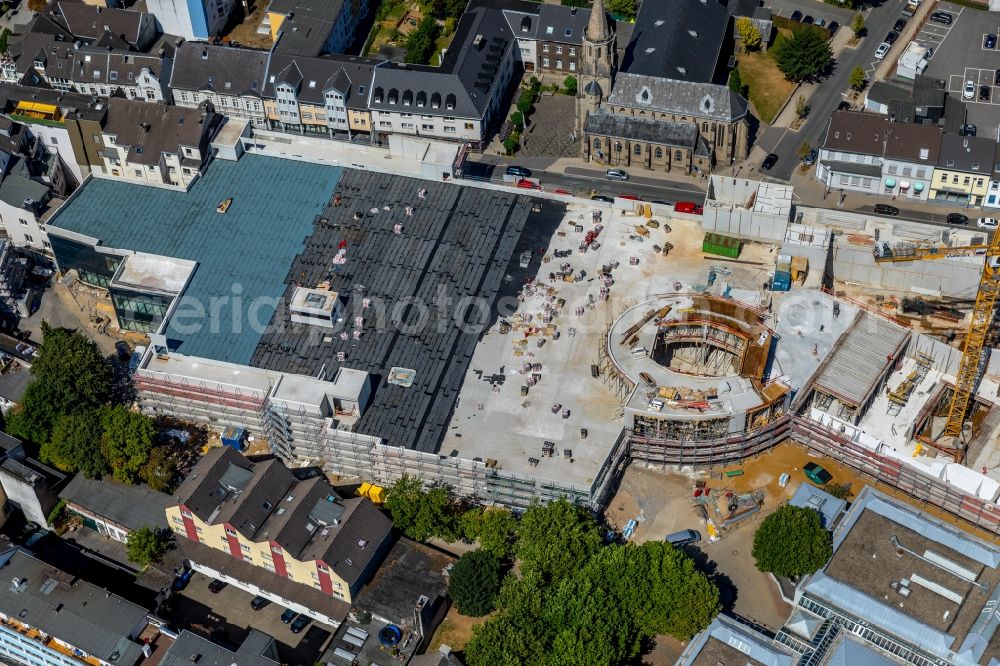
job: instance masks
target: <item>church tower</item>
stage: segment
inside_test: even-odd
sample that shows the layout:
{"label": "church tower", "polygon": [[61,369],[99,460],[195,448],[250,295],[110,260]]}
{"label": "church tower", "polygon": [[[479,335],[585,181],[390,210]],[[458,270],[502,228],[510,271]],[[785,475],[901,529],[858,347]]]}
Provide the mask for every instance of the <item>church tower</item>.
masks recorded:
{"label": "church tower", "polygon": [[615,31],[610,27],[603,0],[594,0],[589,21],[582,40],[582,52],[579,59],[578,82],[578,95],[576,109],[577,132],[581,137],[586,117],[597,110],[604,98],[610,94],[615,69],[616,55]]}

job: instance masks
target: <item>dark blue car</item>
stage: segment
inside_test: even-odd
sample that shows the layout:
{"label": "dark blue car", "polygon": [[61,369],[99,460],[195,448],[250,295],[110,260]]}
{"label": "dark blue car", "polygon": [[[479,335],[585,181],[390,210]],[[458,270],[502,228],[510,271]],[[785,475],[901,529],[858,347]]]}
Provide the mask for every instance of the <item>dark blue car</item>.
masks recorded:
{"label": "dark blue car", "polygon": [[190,581],[194,571],[190,569],[186,569],[181,575],[176,578],[173,584],[173,589],[176,591],[180,591],[185,589]]}

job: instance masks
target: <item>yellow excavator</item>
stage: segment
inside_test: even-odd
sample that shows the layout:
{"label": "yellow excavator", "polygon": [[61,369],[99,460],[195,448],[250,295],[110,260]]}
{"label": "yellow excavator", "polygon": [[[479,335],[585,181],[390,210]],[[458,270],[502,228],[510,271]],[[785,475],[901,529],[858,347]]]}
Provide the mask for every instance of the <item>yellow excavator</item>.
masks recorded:
{"label": "yellow excavator", "polygon": [[876,243],[874,253],[875,263],[889,263],[983,255],[984,263],[971,320],[963,347],[963,353],[945,428],[943,435],[961,440],[963,427],[980,373],[982,354],[988,332],[993,319],[997,298],[1000,293],[1000,233],[994,232],[989,244],[951,247],[938,245],[920,245],[904,244],[891,247],[886,243]]}

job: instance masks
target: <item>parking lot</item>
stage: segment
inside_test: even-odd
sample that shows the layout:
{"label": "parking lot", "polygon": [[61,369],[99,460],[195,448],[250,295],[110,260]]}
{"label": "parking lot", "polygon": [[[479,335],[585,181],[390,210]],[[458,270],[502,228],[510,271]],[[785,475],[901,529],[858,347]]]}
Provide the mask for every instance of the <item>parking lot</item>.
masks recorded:
{"label": "parking lot", "polygon": [[[996,137],[1000,118],[1000,88],[996,83],[996,73],[1000,65],[1000,50],[995,46],[986,49],[984,43],[986,35],[1000,35],[1000,16],[943,2],[938,4],[936,11],[946,11],[954,17],[950,26],[927,22],[916,36],[916,41],[935,50],[925,74],[945,81],[950,95],[966,103],[967,117],[966,122],[977,125],[979,136]],[[973,98],[964,97],[964,91],[967,80],[974,83]],[[984,99],[980,91],[984,85],[988,88],[988,96]]]}
{"label": "parking lot", "polygon": [[309,665],[315,664],[325,644],[333,633],[331,627],[312,621],[301,634],[293,634],[289,625],[282,623],[280,617],[284,609],[279,605],[270,603],[258,611],[252,610],[250,606],[252,595],[232,585],[228,585],[219,592],[214,594],[208,590],[209,577],[196,572],[182,593],[174,595],[169,602],[170,607],[169,620],[178,630],[189,629],[232,646],[238,646],[253,627],[276,638],[283,663]]}

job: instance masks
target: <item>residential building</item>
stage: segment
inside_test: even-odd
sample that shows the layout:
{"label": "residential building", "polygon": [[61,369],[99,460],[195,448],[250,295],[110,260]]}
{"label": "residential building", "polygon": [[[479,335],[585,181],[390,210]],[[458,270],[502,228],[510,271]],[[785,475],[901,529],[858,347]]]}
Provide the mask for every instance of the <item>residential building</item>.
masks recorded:
{"label": "residential building", "polygon": [[369,11],[369,0],[271,0],[267,7],[265,23],[275,44],[273,52],[288,55],[314,57],[323,54],[346,53],[357,36],[358,30]]}
{"label": "residential building", "polygon": [[0,110],[14,120],[25,125],[30,135],[45,146],[46,153],[56,155],[75,183],[81,183],[94,167],[101,168],[104,159],[99,155],[103,147],[102,128],[107,114],[107,100],[75,93],[58,91],[51,88],[0,83]]}
{"label": "residential building", "polygon": [[39,178],[31,176],[31,168],[25,157],[18,157],[15,161],[15,168],[0,181],[0,224],[6,233],[11,244],[15,247],[29,249],[42,252],[48,252],[50,248],[45,227],[45,223],[64,201],[62,197],[56,196],[52,189]]}
{"label": "residential building", "polygon": [[460,20],[451,47],[439,67],[391,64],[375,68],[372,93],[369,100],[374,134],[379,141],[387,140],[388,135],[395,133],[469,142],[476,150],[485,146],[492,128],[500,121],[518,59],[514,37],[500,10],[487,7],[471,7]]}
{"label": "residential building", "polygon": [[881,193],[900,199],[926,201],[929,195],[931,179],[938,160],[942,142],[942,128],[935,125],[920,125],[896,122],[891,122],[888,126],[888,133],[885,140],[882,165]]}
{"label": "residential building", "polygon": [[882,165],[885,143],[891,121],[886,116],[850,111],[834,112],[818,157],[815,173],[816,179],[825,184],[827,191],[834,189],[876,194],[882,191]]}
{"label": "residential building", "polygon": [[[0,432],[0,507],[2,507],[2,521],[14,510],[19,510],[26,521],[30,521],[42,526],[48,526],[48,516],[58,500],[57,494],[67,479],[64,475],[27,456],[20,440],[4,432]],[[3,362],[6,367],[13,359],[4,352]]]}
{"label": "residential building", "polygon": [[970,206],[980,206],[986,198],[989,188],[989,183],[995,169],[996,143],[993,139],[984,137],[943,134],[939,156],[930,187],[929,200],[940,203],[960,204]]}
{"label": "residential building", "polygon": [[337,56],[322,58],[291,56],[274,53],[269,58],[263,94],[267,128],[276,130],[301,133],[322,134],[347,138],[359,132],[369,136],[372,127],[368,104],[375,70],[387,67],[388,62],[349,56]]}
{"label": "residential building", "polygon": [[254,463],[228,446],[212,449],[198,463],[175,493],[173,505],[167,508],[166,517],[194,568],[285,605],[296,595],[309,593],[310,597],[300,599],[301,611],[336,627],[343,605],[354,601],[362,586],[371,579],[392,543],[392,522],[364,497],[341,498],[322,475],[300,480],[275,457]]}
{"label": "residential building", "polygon": [[269,52],[206,43],[188,42],[177,48],[169,84],[174,104],[187,108],[197,108],[204,102],[209,101],[219,114],[250,121],[255,127],[266,127],[266,119],[262,97],[269,58]]}
{"label": "residential building", "polygon": [[32,666],[79,666],[81,661],[97,666],[133,666],[144,658],[142,636],[151,630],[151,618],[146,609],[38,559],[19,548],[12,548],[0,554],[0,575],[8,582],[0,598],[0,654],[9,660]]}
{"label": "residential building", "polygon": [[793,506],[813,509],[820,515],[821,523],[828,529],[832,529],[843,514],[847,505],[846,500],[837,498],[818,487],[809,483],[801,482],[788,503]]}
{"label": "residential building", "polygon": [[16,353],[16,347],[21,344],[16,338],[0,335],[0,412],[5,414],[12,408],[19,404],[31,379],[30,370],[31,366],[29,362]]}
{"label": "residential building", "polygon": [[720,664],[753,664],[757,666],[793,666],[796,662],[792,653],[782,645],[777,644],[765,635],[724,615],[717,615],[707,628],[693,637],[677,661],[675,666],[716,666]]}
{"label": "residential building", "polygon": [[251,629],[247,636],[236,649],[224,647],[188,630],[184,630],[169,647],[159,662],[159,666],[189,666],[193,664],[205,664],[213,666],[225,666],[229,664],[238,664],[242,666],[278,666],[282,662],[274,638],[256,629]]}
{"label": "residential building", "polygon": [[157,18],[161,32],[191,40],[208,40],[220,34],[235,6],[237,0],[146,0],[146,10]]}
{"label": "residential building", "polygon": [[636,167],[667,172],[706,173],[716,164],[728,165],[748,154],[749,107],[745,98],[730,91],[720,80],[726,68],[732,44],[731,23],[735,17],[754,13],[750,2],[704,3],[688,0],[678,3],[643,3],[619,72],[614,35],[600,0],[594,3],[584,40],[584,54],[580,66],[580,95],[577,110],[578,131],[582,134],[581,149],[584,158],[606,166]]}
{"label": "residential building", "polygon": [[186,190],[200,174],[210,159],[209,144],[221,121],[210,102],[204,102],[198,110],[113,98],[109,100],[107,120],[103,133],[104,144],[102,176],[143,184]]}
{"label": "residential building", "polygon": [[[583,37],[591,14],[584,8],[571,7],[555,4],[544,4],[538,5],[536,41],[536,57],[534,70],[542,76],[549,75],[561,86],[566,76],[577,75],[579,59],[582,54]],[[522,31],[520,26],[511,25],[511,29],[517,34]]]}
{"label": "residential building", "polygon": [[121,483],[108,476],[100,480],[89,479],[81,473],[76,475],[59,493],[59,498],[65,502],[67,510],[81,517],[84,528],[95,531],[104,536],[125,543],[129,534],[144,527],[159,531],[167,527],[164,512],[171,503],[171,496],[154,490],[147,486]]}
{"label": "residential building", "polygon": [[155,17],[149,13],[112,7],[87,5],[79,2],[62,1],[51,4],[41,19],[36,19],[36,30],[47,29],[39,24],[42,20],[47,19],[65,29],[66,33],[73,38],[67,41],[78,41],[84,44],[107,48],[124,49],[138,51],[146,51],[156,40],[159,35]]}
{"label": "residential building", "polygon": [[993,171],[990,178],[987,195],[983,202],[983,207],[995,209],[1000,207],[1000,145],[998,143],[995,154]]}
{"label": "residential building", "polygon": [[[798,582],[793,613],[775,640],[795,650],[802,663],[868,663],[970,666],[996,663],[1000,650],[1000,618],[995,611],[1000,601],[1000,546],[983,540],[908,503],[900,501],[865,485],[833,533],[833,556],[823,568]],[[853,659],[837,659],[838,652],[862,648],[874,657],[862,659],[863,654],[856,652]]]}

